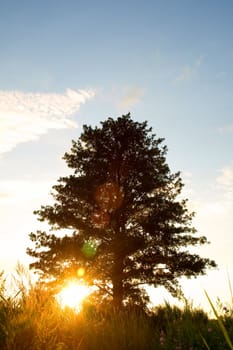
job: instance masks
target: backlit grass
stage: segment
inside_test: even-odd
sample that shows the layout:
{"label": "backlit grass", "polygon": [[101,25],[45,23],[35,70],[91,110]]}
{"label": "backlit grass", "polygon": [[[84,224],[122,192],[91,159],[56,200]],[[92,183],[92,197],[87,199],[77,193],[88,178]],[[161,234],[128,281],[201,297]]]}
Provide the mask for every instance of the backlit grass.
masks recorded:
{"label": "backlit grass", "polygon": [[[183,350],[206,349],[223,350],[229,348],[229,342],[233,337],[233,317],[231,311],[219,313],[217,319],[211,319],[204,311],[197,309],[186,303],[182,309],[168,304],[156,307],[149,313],[131,307],[117,312],[109,306],[101,307],[88,304],[84,305],[82,311],[78,313],[70,308],[62,308],[54,297],[47,291],[41,287],[34,285],[30,285],[26,287],[21,284],[20,289],[12,296],[8,296],[4,287],[4,281],[2,281],[0,289],[0,349],[5,350],[34,350],[95,349],[118,349],[156,349]],[[220,319],[223,327],[218,323]],[[226,339],[226,333],[229,340]]]}

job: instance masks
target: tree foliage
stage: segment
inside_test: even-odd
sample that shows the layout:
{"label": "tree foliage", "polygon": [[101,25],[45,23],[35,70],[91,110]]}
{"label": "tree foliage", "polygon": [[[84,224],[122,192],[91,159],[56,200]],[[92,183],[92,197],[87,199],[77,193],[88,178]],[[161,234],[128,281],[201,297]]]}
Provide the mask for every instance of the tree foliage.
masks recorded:
{"label": "tree foliage", "polygon": [[[179,198],[183,186],[179,171],[172,174],[166,161],[167,148],[163,143],[164,139],[156,137],[146,123],[134,122],[129,114],[115,119],[109,118],[98,127],[84,126],[80,139],[73,141],[70,153],[65,153],[64,158],[67,164],[73,171],[70,176],[59,178],[58,182],[53,188],[54,205],[43,206],[35,212],[41,221],[47,221],[51,228],[50,232],[38,231],[29,235],[34,247],[26,251],[35,260],[31,265],[41,276],[45,280],[53,280],[57,282],[72,277],[79,277],[80,268],[85,269],[85,279],[92,285],[97,286],[97,297],[101,300],[107,299],[112,300],[115,306],[119,307],[125,303],[144,304],[149,300],[144,285],[163,286],[177,297],[179,290],[179,277],[184,276],[190,277],[204,274],[207,268],[216,266],[215,262],[188,251],[190,247],[208,243],[205,236],[196,236],[196,231],[192,226],[193,213],[188,212],[187,201]],[[63,234],[57,234],[60,229]],[[63,229],[69,229],[68,233]]]}

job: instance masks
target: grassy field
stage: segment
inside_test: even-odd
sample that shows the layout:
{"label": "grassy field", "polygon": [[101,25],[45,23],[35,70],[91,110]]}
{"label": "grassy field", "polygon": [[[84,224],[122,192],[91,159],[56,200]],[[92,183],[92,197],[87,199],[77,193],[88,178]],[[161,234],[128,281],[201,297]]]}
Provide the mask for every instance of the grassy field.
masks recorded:
{"label": "grassy field", "polygon": [[3,284],[0,290],[0,350],[41,350],[104,349],[108,350],[141,349],[147,350],[154,349],[184,350],[205,349],[222,350],[231,348],[226,336],[233,340],[233,315],[231,311],[218,307],[217,319],[211,319],[204,311],[192,308],[188,303],[181,309],[172,305],[159,306],[149,313],[130,308],[117,312],[109,307],[102,309],[87,304],[79,314],[68,308],[62,309],[55,299],[47,292],[32,285],[28,291],[22,284],[17,294],[10,297],[6,295]]}

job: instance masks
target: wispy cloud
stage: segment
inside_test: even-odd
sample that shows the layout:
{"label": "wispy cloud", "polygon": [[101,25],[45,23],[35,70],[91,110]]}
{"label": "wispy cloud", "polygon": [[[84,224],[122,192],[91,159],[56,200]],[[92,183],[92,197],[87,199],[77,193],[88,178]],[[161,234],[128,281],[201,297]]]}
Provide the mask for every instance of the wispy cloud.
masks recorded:
{"label": "wispy cloud", "polygon": [[220,170],[220,172],[221,174],[217,177],[216,182],[220,190],[222,190],[227,200],[228,199],[232,204],[233,202],[233,167],[227,166]]}
{"label": "wispy cloud", "polygon": [[221,133],[225,133],[224,134],[226,133],[229,134],[233,133],[233,123],[229,124],[223,126],[219,128],[218,127],[218,131]]}
{"label": "wispy cloud", "polygon": [[175,79],[174,82],[184,82],[191,81],[197,78],[198,76],[199,67],[202,65],[203,61],[203,56],[199,56],[199,57],[192,65],[188,64],[184,65],[181,69],[180,72]]}
{"label": "wispy cloud", "polygon": [[218,175],[213,181],[209,183],[209,187],[201,194],[197,191],[194,183],[192,173],[186,171],[181,174],[185,186],[181,194],[181,198],[187,198],[189,199],[188,203],[189,209],[193,210],[198,213],[198,217],[205,217],[206,219],[213,220],[213,215],[217,215],[220,216],[225,215],[225,216],[229,215],[229,218],[232,218],[233,210],[232,203],[233,205],[233,167],[230,165],[228,165],[219,170]]}
{"label": "wispy cloud", "polygon": [[67,89],[66,93],[62,94],[54,93],[49,93],[45,94],[39,93],[27,93],[16,91],[0,91],[0,154],[11,151],[17,144],[34,140],[40,137],[40,135],[47,133],[51,129],[61,129],[77,127],[77,124],[72,120],[71,116],[78,111],[81,105],[94,96],[94,92],[92,91],[78,90],[78,91]]}
{"label": "wispy cloud", "polygon": [[232,206],[233,202],[233,167],[229,166],[226,166],[219,171],[219,175],[215,179],[215,181],[211,184],[209,188],[210,192],[209,193],[209,198],[205,198],[199,199],[198,208],[199,215],[209,219],[211,222],[220,218],[225,217],[227,222],[232,224],[232,220],[233,208]]}
{"label": "wispy cloud", "polygon": [[200,66],[203,62],[204,58],[202,54],[201,56],[199,56],[195,63],[196,66]]}
{"label": "wispy cloud", "polygon": [[35,200],[39,198],[48,196],[49,191],[53,184],[52,181],[43,181],[21,180],[0,180],[0,206],[3,205],[15,203],[24,203]]}
{"label": "wispy cloud", "polygon": [[134,105],[140,102],[141,99],[144,93],[144,91],[142,88],[134,86],[133,86],[125,89],[121,98],[120,99],[119,103],[120,107],[122,107],[126,110],[127,110]]}

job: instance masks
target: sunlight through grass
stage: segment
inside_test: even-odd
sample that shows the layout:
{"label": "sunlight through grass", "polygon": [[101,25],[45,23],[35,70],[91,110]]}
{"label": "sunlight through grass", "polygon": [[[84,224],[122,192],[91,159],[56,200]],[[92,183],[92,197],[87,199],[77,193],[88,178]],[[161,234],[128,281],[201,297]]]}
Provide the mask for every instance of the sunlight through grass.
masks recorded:
{"label": "sunlight through grass", "polygon": [[83,284],[81,284],[75,281],[70,281],[57,296],[57,299],[62,308],[69,307],[77,311],[81,311],[82,303],[87,296],[91,293],[90,288]]}

